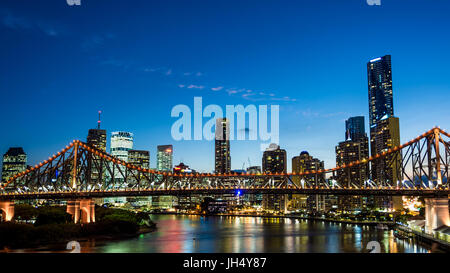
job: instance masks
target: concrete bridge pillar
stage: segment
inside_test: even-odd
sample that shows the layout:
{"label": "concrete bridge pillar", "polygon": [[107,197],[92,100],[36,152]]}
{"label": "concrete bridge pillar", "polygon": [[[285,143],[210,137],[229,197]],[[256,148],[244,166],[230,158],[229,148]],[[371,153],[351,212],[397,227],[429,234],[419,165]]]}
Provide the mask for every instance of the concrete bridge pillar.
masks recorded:
{"label": "concrete bridge pillar", "polygon": [[82,224],[83,223],[88,223],[95,222],[95,203],[93,199],[81,199],[79,200],[72,200],[67,202],[67,213],[71,214],[73,217],[74,223],[78,223],[80,220]]}
{"label": "concrete bridge pillar", "polygon": [[425,231],[428,233],[432,233],[434,229],[438,228],[444,225],[450,226],[449,205],[449,198],[426,198],[425,201]]}
{"label": "concrete bridge pillar", "polygon": [[13,220],[14,212],[14,201],[0,201],[0,208],[2,215],[3,222],[4,221],[11,221]]}

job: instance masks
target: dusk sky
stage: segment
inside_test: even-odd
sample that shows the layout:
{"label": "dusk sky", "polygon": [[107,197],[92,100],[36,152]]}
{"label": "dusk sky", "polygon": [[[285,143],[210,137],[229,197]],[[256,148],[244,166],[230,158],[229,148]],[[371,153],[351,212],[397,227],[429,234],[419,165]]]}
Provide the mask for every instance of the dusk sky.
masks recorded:
{"label": "dusk sky", "polygon": [[[388,54],[392,55],[394,113],[400,120],[401,143],[405,142],[436,125],[450,130],[450,0],[381,0],[381,6],[370,6],[363,0],[256,1],[252,0],[187,0],[171,1],[81,0],[81,6],[69,6],[65,0],[38,1],[2,0],[0,4],[0,112],[1,120],[0,153],[4,154],[10,146],[23,146],[31,165],[46,159],[75,139],[86,140],[88,129],[97,127],[97,110],[102,110],[102,128],[108,131],[108,152],[111,131],[128,131],[134,133],[134,149],[150,150],[151,168],[156,167],[156,145],[174,144],[174,164],[181,161],[199,171],[212,171],[214,167],[214,143],[210,141],[174,141],[171,136],[171,126],[177,120],[170,115],[174,105],[185,104],[192,108],[195,96],[203,97],[203,104],[234,105],[280,105],[280,146],[287,150],[289,172],[292,157],[305,150],[324,161],[327,168],[335,166],[335,146],[344,139],[345,121],[348,117],[363,115],[368,129],[368,97],[366,64],[371,59]],[[231,141],[232,169],[241,169],[244,164],[261,165],[260,141]]]}

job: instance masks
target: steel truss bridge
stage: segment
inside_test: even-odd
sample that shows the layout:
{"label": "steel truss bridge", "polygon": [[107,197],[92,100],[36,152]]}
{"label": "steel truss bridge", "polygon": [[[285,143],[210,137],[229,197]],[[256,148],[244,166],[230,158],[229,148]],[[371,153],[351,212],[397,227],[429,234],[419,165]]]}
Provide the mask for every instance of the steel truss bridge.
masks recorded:
{"label": "steel truss bridge", "polygon": [[[59,152],[33,167],[12,177],[0,187],[0,200],[39,199],[64,199],[127,196],[212,194],[236,193],[238,190],[243,194],[261,193],[266,194],[312,194],[335,195],[390,196],[423,196],[428,198],[441,197],[448,198],[449,192],[450,133],[436,127],[403,144],[392,148],[374,156],[330,169],[296,173],[265,173],[261,174],[243,173],[183,173],[165,172],[142,168],[128,163],[77,140],[75,140]],[[355,180],[355,174],[360,178]]]}

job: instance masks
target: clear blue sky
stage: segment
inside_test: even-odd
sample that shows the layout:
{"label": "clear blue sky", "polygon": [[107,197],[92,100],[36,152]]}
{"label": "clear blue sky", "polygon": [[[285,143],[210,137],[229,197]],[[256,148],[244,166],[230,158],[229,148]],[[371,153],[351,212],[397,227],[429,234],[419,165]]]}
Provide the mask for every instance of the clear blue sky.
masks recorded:
{"label": "clear blue sky", "polygon": [[[193,105],[193,96],[203,96],[203,104],[244,104],[280,104],[280,145],[288,151],[289,171],[291,158],[304,150],[325,161],[326,168],[335,165],[334,146],[344,139],[344,120],[351,116],[360,115],[368,116],[366,64],[370,59],[387,54],[392,55],[395,116],[400,117],[401,141],[405,142],[435,125],[450,129],[450,2],[446,0],[381,0],[382,6],[368,6],[365,0],[256,1],[252,0],[165,0],[157,1],[81,0],[81,6],[68,6],[65,0],[38,1],[2,0],[0,4],[0,114],[1,120],[0,153],[4,153],[11,146],[23,146],[29,157],[29,163],[33,164],[45,159],[74,139],[85,140],[88,129],[96,127],[97,111],[103,110],[103,126],[110,133],[119,129],[135,133],[135,149],[151,150],[151,167],[155,167],[156,146],[160,144],[174,144],[174,163],[182,161],[200,171],[212,171],[214,163],[214,143],[207,141],[173,141],[169,131],[175,119],[170,116],[171,108],[178,104]],[[231,142],[232,169],[240,169],[249,157],[252,165],[261,165],[262,154],[256,141]],[[230,90],[252,90],[252,96],[247,98]]]}

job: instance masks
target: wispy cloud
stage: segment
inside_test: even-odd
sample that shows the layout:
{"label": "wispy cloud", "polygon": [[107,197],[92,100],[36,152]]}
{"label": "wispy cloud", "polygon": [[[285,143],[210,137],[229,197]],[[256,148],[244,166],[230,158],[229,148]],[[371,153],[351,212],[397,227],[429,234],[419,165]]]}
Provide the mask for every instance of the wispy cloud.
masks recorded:
{"label": "wispy cloud", "polygon": [[106,34],[97,34],[86,37],[81,44],[81,47],[86,50],[102,47],[107,41],[115,38],[115,35],[110,33]]}
{"label": "wispy cloud", "polygon": [[192,84],[186,87],[189,89],[204,89],[204,86],[202,85],[194,85]]}
{"label": "wispy cloud", "polygon": [[191,75],[199,77],[203,75],[203,73],[201,72],[186,72],[182,73],[183,75],[184,76],[193,76]]}
{"label": "wispy cloud", "polygon": [[212,87],[211,90],[214,91],[219,91],[223,89],[225,87],[221,86],[217,86],[219,87]]}
{"label": "wispy cloud", "polygon": [[48,22],[41,20],[37,20],[22,16],[19,16],[7,10],[0,10],[1,24],[5,27],[15,30],[21,30],[36,31],[44,34],[48,36],[56,36],[60,35],[63,31],[61,26]]}

